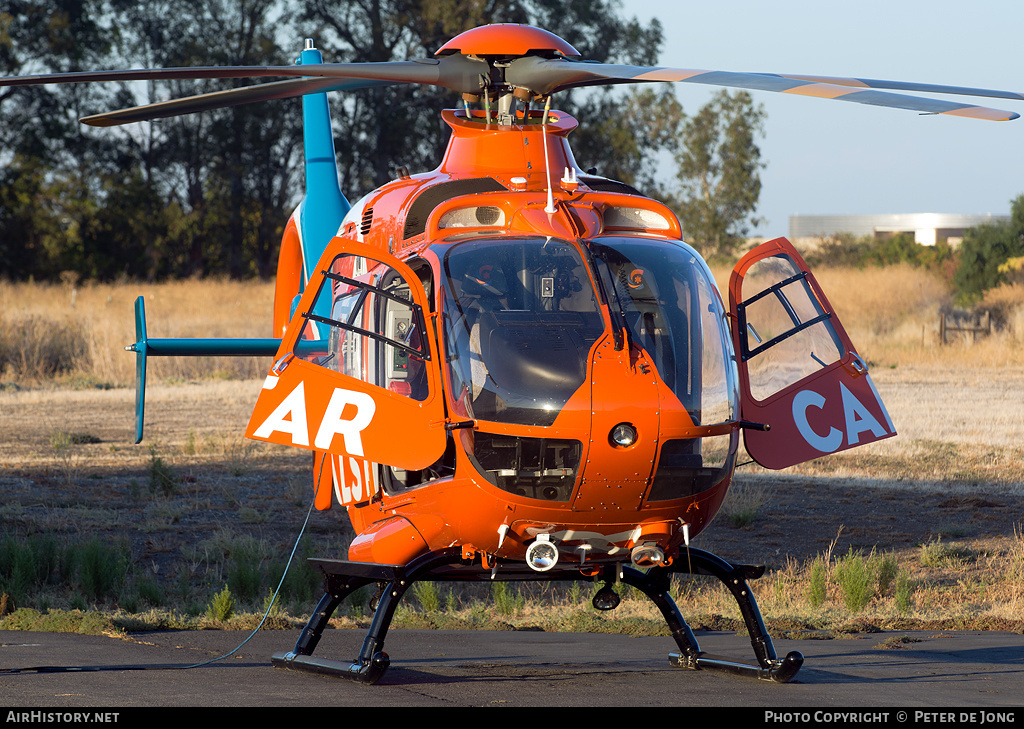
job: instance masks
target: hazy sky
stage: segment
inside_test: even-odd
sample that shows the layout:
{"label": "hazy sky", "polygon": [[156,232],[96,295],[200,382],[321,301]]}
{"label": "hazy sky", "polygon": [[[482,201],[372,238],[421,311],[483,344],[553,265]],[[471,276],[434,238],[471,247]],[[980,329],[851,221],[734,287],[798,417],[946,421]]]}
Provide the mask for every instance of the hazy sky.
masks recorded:
{"label": "hazy sky", "polygon": [[[660,19],[666,39],[659,63],[666,66],[700,69],[858,77],[1024,91],[1024,3],[1020,0],[864,0],[842,3],[825,0],[701,0],[623,0],[624,15]],[[1021,119],[1007,122],[980,121],[784,94],[752,92],[768,113],[761,157],[767,162],[758,214],[768,220],[754,232],[766,236],[787,235],[790,214],[964,213],[1008,214],[1010,200],[1024,192],[1024,101],[948,97],[1023,114]],[[677,95],[686,112],[695,113],[717,88],[676,83]]]}

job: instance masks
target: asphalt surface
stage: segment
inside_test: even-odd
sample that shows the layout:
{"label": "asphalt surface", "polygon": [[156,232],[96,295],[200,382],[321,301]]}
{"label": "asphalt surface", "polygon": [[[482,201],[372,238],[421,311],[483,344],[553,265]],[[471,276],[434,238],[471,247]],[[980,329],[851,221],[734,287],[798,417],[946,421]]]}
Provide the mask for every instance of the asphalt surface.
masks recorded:
{"label": "asphalt surface", "polygon": [[[805,665],[790,683],[780,684],[713,671],[695,671],[670,667],[667,654],[676,650],[672,638],[533,632],[391,630],[385,646],[392,668],[373,686],[272,667],[270,655],[292,649],[299,631],[259,631],[239,648],[250,634],[231,631],[182,631],[133,634],[129,640],[108,637],[10,631],[0,634],[0,703],[9,722],[16,719],[13,709],[52,707],[342,707],[346,706],[429,707],[606,707],[618,706],[761,707],[755,715],[764,721],[769,707],[812,707],[819,712],[830,707],[888,710],[891,724],[899,711],[906,711],[906,723],[924,723],[928,714],[950,707],[976,707],[975,724],[1024,722],[1024,712],[1010,708],[1024,706],[1024,635],[998,632],[919,632],[868,634],[854,638],[825,640],[774,640],[778,655],[800,650]],[[313,655],[347,662],[359,653],[364,631],[328,630]],[[747,637],[729,633],[696,633],[703,651],[745,661],[754,659]],[[238,648],[231,656],[200,667],[184,668],[222,657]],[[56,672],[38,672],[38,667],[58,667]],[[826,723],[844,723],[827,714]]]}

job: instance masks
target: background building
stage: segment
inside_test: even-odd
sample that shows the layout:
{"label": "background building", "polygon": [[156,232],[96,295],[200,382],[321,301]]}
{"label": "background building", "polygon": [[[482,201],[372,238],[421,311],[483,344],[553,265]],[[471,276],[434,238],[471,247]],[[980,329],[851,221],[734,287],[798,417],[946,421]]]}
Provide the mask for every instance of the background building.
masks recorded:
{"label": "background building", "polygon": [[867,236],[884,237],[902,233],[913,233],[916,242],[923,245],[934,245],[943,240],[954,246],[960,242],[966,229],[982,224],[1008,221],[1010,216],[989,214],[977,215],[925,213],[912,214],[848,215],[795,215],[789,217],[789,239],[795,243],[802,240],[818,239],[841,233],[849,233],[859,237]]}

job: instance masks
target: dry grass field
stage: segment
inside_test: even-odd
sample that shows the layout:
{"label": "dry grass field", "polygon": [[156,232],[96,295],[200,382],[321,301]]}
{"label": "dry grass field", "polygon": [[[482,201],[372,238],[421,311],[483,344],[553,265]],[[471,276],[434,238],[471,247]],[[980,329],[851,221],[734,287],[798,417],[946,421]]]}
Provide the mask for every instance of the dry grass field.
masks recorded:
{"label": "dry grass field", "polygon": [[[145,298],[148,335],[154,338],[177,337],[271,337],[273,283],[193,280],[156,284],[85,284],[77,286],[0,282],[0,382],[35,385],[60,384],[73,386],[133,386],[135,374],[134,358],[122,350],[135,340],[133,305],[138,295]],[[210,359],[204,358],[155,358],[148,363],[152,381],[184,381],[205,378],[262,378],[267,367],[253,358]]]}
{"label": "dry grass field", "polygon": [[[272,285],[259,283],[189,281],[169,284],[54,286],[0,283],[0,564],[0,627],[40,627],[43,615],[100,609],[122,626],[225,624],[213,607],[226,585],[236,600],[235,614],[256,614],[277,584],[308,511],[309,454],[243,440],[242,432],[269,361],[257,359],[150,359],[146,441],[129,446],[133,430],[134,356],[122,350],[135,339],[131,307],[137,294],[146,296],[149,336],[270,336]],[[1024,419],[1019,408],[1024,399],[1024,292],[1008,286],[987,299],[1005,324],[989,337],[939,344],[937,312],[951,300],[938,278],[908,266],[863,270],[824,270],[818,277],[865,360],[900,434],[897,438],[773,474],[748,463],[740,468],[724,512],[696,544],[733,560],[766,564],[771,572],[754,586],[770,624],[808,629],[854,630],[868,625],[1024,628]],[[414,625],[441,624],[441,613],[463,625],[525,625],[582,630],[623,629],[632,619],[659,623],[645,600],[628,599],[610,616],[593,616],[588,595],[545,587],[473,596],[426,585],[400,618]],[[683,612],[698,625],[720,626],[737,616],[721,589],[690,579],[678,587]],[[352,536],[342,512],[313,513],[297,553],[337,556]],[[315,599],[316,580],[300,566],[289,569],[279,620],[309,612]],[[41,576],[19,562],[28,549],[51,555]],[[85,570],[90,561],[110,564],[105,582]],[[360,621],[361,608],[355,607],[344,620]]]}

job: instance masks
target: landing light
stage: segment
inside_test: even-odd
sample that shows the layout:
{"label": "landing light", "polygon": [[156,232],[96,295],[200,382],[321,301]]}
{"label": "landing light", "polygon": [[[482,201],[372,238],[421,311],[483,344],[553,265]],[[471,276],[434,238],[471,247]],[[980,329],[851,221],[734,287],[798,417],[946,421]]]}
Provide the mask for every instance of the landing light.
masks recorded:
{"label": "landing light", "polygon": [[604,227],[611,228],[643,229],[660,230],[669,230],[671,226],[664,216],[656,212],[641,208],[614,207],[606,209],[603,215]]}
{"label": "landing light", "polygon": [[550,541],[550,537],[546,534],[539,534],[536,540],[528,548],[526,554],[526,560],[529,566],[534,570],[540,572],[549,570],[554,567],[558,560],[558,550],[555,544]]}
{"label": "landing light", "polygon": [[637,441],[637,432],[634,426],[628,423],[620,423],[611,430],[609,437],[610,442],[615,446],[621,448],[626,448],[631,446]]}
{"label": "landing light", "polygon": [[438,228],[479,227],[500,227],[505,225],[505,214],[501,208],[494,206],[480,206],[474,207],[461,208],[449,211],[443,214],[438,224]]}
{"label": "landing light", "polygon": [[647,543],[634,547],[631,553],[631,560],[635,567],[642,568],[655,567],[661,565],[665,559],[665,555],[662,549],[656,545]]}

